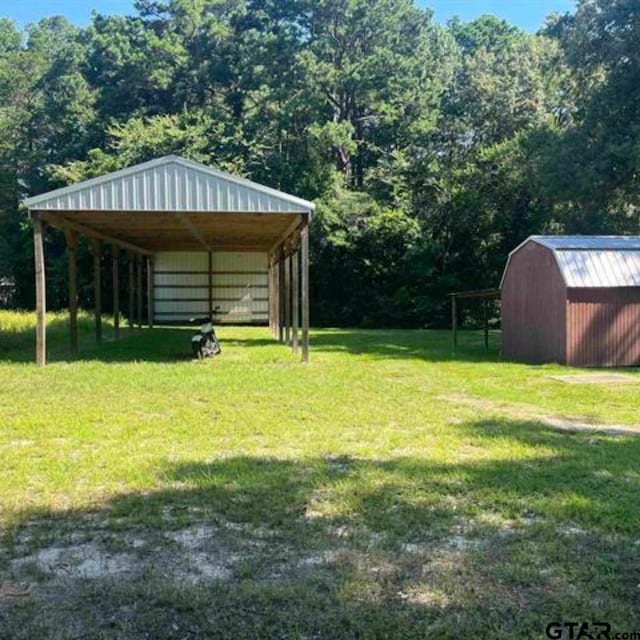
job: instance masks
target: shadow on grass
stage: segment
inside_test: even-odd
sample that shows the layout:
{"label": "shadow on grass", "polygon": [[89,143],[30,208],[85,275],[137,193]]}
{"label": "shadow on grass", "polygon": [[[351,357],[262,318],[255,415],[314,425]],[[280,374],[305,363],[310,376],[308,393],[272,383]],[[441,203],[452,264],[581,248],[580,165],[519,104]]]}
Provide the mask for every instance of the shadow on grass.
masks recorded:
{"label": "shadow on grass", "polygon": [[[66,573],[57,578],[42,577],[41,601],[0,617],[0,623],[17,638],[48,637],[131,638],[478,638],[539,637],[552,619],[602,619],[626,629],[635,621],[640,600],[636,583],[640,562],[636,549],[640,514],[639,441],[631,439],[559,433],[535,423],[506,420],[479,420],[459,427],[464,436],[464,449],[452,464],[417,458],[374,460],[333,454],[302,460],[242,456],[205,462],[167,462],[157,468],[158,487],[143,494],[119,495],[99,509],[62,514],[22,512],[12,534],[14,545],[28,534],[32,548],[41,532],[40,545],[62,546],[63,540],[84,531],[91,544],[112,537],[131,556],[136,538],[145,540],[135,564],[109,575],[89,578]],[[189,563],[204,565],[216,557],[226,573],[200,582],[183,581]],[[485,448],[493,457],[480,455]]]}
{"label": "shadow on grass", "polygon": [[[71,353],[67,338],[63,337],[56,327],[52,326],[48,332],[47,363],[62,362],[97,361],[108,363],[141,361],[154,362],[178,362],[192,359],[189,330],[176,328],[146,329],[134,329],[122,328],[120,340],[114,340],[112,328],[104,327],[102,344],[97,344],[91,331],[81,331],[79,338],[79,352],[76,357]],[[35,346],[31,329],[25,339],[20,338],[0,353],[0,362],[29,363],[34,362]]]}
{"label": "shadow on grass", "polygon": [[[107,321],[103,322],[103,344],[96,344],[93,320],[86,315],[79,320],[79,355],[73,356],[70,350],[68,318],[66,316],[50,319],[47,324],[47,362],[99,361],[106,363],[145,361],[144,362],[178,363],[193,359],[191,348],[191,337],[197,332],[197,328],[192,326],[157,326],[152,329],[146,327],[130,329],[127,325],[120,328],[120,340],[115,340],[113,326]],[[0,325],[0,362],[25,363],[33,363],[35,354],[35,329],[31,326],[14,330],[2,330]],[[225,341],[225,346],[272,346],[278,343],[274,340],[258,337],[254,339]]]}
{"label": "shadow on grass", "polygon": [[[458,353],[453,355],[450,332],[444,331],[367,330],[319,329],[311,334],[311,353],[341,353],[387,359],[415,359],[434,362],[460,361],[479,362],[499,362],[498,342],[499,334],[492,333],[489,350],[485,350],[481,331],[460,331]],[[68,316],[60,314],[50,319],[47,326],[47,356],[49,362],[98,361],[107,363],[139,361],[173,363],[191,359],[190,337],[196,331],[194,327],[159,326],[151,330],[145,328],[132,330],[122,326],[120,341],[113,340],[113,327],[106,319],[103,323],[103,344],[97,345],[95,341],[93,319],[86,313],[81,316],[79,324],[80,352],[76,358],[71,354],[69,344]],[[35,345],[34,327],[28,326],[12,330],[3,330],[0,324],[0,362],[30,363],[34,361]],[[222,347],[261,348],[278,345],[277,340],[267,337],[235,338],[231,336],[222,340]]]}
{"label": "shadow on grass", "polygon": [[499,361],[499,333],[492,332],[488,351],[484,346],[484,339],[481,331],[459,331],[457,352],[453,352],[451,333],[445,330],[351,330],[328,329],[314,332],[312,339],[312,350],[322,352],[345,353],[391,359],[418,359],[435,362],[450,361],[492,362]]}
{"label": "shadow on grass", "polygon": [[[468,438],[466,446],[471,452],[479,452],[487,445],[515,445],[521,448],[518,459],[486,459],[447,464],[411,457],[383,460],[372,460],[342,455],[299,461],[265,458],[239,457],[206,463],[169,464],[160,472],[163,483],[179,486],[173,495],[182,504],[218,505],[226,518],[281,527],[307,511],[311,496],[327,488],[334,495],[343,497],[347,518],[380,533],[391,530],[403,540],[422,539],[448,532],[452,519],[474,515],[476,506],[485,502],[515,518],[537,513],[544,517],[609,531],[625,529],[629,534],[640,529],[640,474],[637,462],[640,456],[640,442],[636,438],[613,437],[597,434],[573,434],[554,430],[533,421],[519,421],[506,418],[474,421],[459,427]],[[157,514],[167,494],[124,497],[122,516],[143,510],[145,505],[154,505]],[[454,510],[448,506],[451,497],[460,501]],[[117,502],[110,505],[119,513],[121,508]],[[329,517],[339,523],[341,515]]]}
{"label": "shadow on grass", "polygon": [[[465,361],[474,362],[500,362],[499,346],[500,332],[491,332],[489,349],[485,349],[483,333],[479,331],[461,331],[458,336],[459,344],[455,355],[453,351],[450,332],[433,330],[393,330],[347,329],[317,329],[312,331],[310,342],[311,353],[340,353],[384,359],[402,359],[423,360],[433,362]],[[241,347],[259,347],[274,344],[271,339],[233,339],[224,341],[231,345]]]}

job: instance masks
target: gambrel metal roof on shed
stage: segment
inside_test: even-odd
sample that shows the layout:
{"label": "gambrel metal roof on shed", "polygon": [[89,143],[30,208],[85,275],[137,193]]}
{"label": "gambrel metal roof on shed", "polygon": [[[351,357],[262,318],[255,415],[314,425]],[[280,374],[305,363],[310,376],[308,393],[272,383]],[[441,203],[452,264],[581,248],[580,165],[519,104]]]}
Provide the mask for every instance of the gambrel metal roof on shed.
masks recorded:
{"label": "gambrel metal roof on shed", "polygon": [[568,288],[627,287],[640,287],[640,237],[630,236],[532,236],[510,253],[501,284],[503,284],[512,256],[527,243],[534,242],[552,251],[565,284]]}
{"label": "gambrel metal roof on shed", "polygon": [[640,364],[640,236],[532,236],[510,253],[501,284],[502,314],[502,349],[505,357],[527,362],[560,362],[575,366],[636,366]]}

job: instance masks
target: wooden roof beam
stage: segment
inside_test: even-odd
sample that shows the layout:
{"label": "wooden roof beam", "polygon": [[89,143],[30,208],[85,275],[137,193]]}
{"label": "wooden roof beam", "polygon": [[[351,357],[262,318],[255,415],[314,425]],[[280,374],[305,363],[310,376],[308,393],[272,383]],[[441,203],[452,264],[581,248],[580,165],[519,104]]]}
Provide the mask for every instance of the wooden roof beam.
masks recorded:
{"label": "wooden roof beam", "polygon": [[475,290],[459,292],[450,293],[449,296],[454,297],[459,299],[482,298],[499,298],[501,295],[501,289],[483,289],[481,290]]}
{"label": "wooden roof beam", "polygon": [[93,239],[104,241],[129,251],[143,255],[153,255],[153,252],[145,248],[130,242],[113,237],[82,224],[74,221],[60,214],[49,211],[41,211],[41,218],[50,224],[63,230],[73,230],[80,234]]}
{"label": "wooden roof beam", "polygon": [[309,216],[306,214],[299,214],[280,237],[273,245],[269,251],[269,256],[275,256],[279,254],[281,249],[287,254],[287,240],[294,234],[298,233],[298,237],[301,231],[308,223]]}
{"label": "wooden roof beam", "polygon": [[177,213],[176,217],[192,236],[195,239],[204,247],[207,252],[211,252],[212,248],[210,244],[203,235],[200,231],[189,219],[185,214],[181,213]]}

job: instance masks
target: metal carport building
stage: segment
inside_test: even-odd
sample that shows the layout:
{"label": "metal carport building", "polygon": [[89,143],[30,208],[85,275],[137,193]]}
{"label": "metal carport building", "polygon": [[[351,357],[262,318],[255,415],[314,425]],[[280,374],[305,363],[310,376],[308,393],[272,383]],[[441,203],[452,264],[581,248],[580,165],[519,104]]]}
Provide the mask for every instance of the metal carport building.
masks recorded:
{"label": "metal carport building", "polygon": [[[36,361],[43,366],[46,361],[46,294],[43,233],[46,224],[64,230],[69,258],[70,331],[72,352],[78,351],[77,318],[76,248],[79,235],[91,239],[95,263],[94,271],[96,339],[101,340],[100,256],[103,242],[113,245],[114,334],[119,335],[119,253],[126,250],[129,267],[129,313],[137,305],[137,322],[141,322],[144,269],[149,324],[181,321],[192,315],[213,314],[214,308],[221,307],[223,322],[269,323],[273,332],[297,353],[300,342],[303,362],[309,359],[309,222],[315,207],[311,202],[177,156],[166,156],[25,200],[33,224],[36,277]],[[298,336],[300,322],[302,330],[301,341]]]}

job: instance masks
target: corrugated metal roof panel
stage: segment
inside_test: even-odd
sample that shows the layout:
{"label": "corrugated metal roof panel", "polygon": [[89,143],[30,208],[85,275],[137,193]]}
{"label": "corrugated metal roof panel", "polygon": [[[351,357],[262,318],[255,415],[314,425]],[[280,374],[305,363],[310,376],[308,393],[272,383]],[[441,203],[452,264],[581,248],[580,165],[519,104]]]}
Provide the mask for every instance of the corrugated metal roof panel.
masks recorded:
{"label": "corrugated metal roof panel", "polygon": [[313,203],[242,178],[237,177],[176,156],[168,156],[27,199],[24,204],[30,209],[72,211],[92,210],[113,211],[160,211],[266,213],[270,212],[311,213],[315,207]]}
{"label": "corrugated metal roof panel", "polygon": [[633,287],[640,286],[640,251],[626,250],[622,251],[600,250],[563,250],[556,252],[556,259],[568,287],[575,288],[598,287]]}
{"label": "corrugated metal roof panel", "polygon": [[573,288],[604,287],[640,287],[640,236],[531,236],[510,253],[500,284],[502,288],[512,256],[530,241],[552,250],[567,286]]}
{"label": "corrugated metal roof panel", "polygon": [[640,236],[578,236],[532,236],[528,239],[536,242],[553,250],[563,250],[567,249],[584,250],[594,249],[611,250],[640,250]]}

